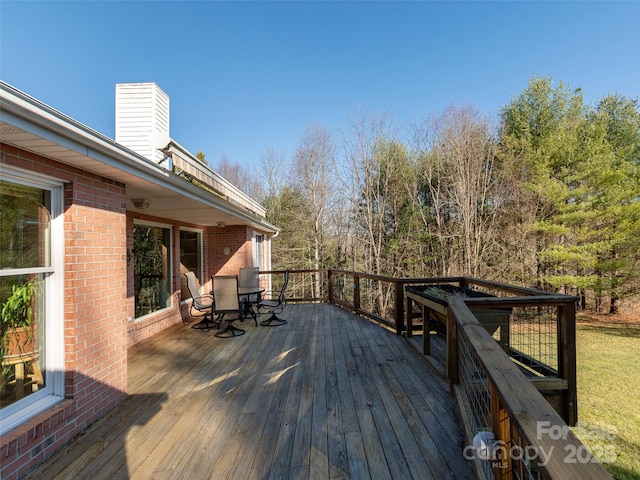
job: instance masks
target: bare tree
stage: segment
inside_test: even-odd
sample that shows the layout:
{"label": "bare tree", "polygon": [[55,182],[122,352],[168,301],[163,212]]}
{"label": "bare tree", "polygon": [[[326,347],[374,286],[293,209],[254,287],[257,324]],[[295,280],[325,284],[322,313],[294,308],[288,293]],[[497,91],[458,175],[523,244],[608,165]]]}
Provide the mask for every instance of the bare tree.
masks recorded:
{"label": "bare tree", "polygon": [[256,174],[240,164],[230,161],[225,153],[223,154],[219,162],[214,170],[225,179],[231,183],[250,197],[261,202],[264,197],[264,191],[261,182]]}
{"label": "bare tree", "polygon": [[[326,241],[325,234],[329,218],[327,214],[330,202],[334,196],[335,184],[334,166],[335,162],[335,146],[327,129],[316,124],[312,124],[305,132],[299,141],[295,152],[292,172],[294,184],[307,200],[309,210],[311,214],[311,232],[300,232],[309,239],[309,261],[314,269],[324,268]],[[315,294],[319,296],[321,286],[320,277],[316,274],[315,283]]]}
{"label": "bare tree", "polygon": [[[391,224],[390,214],[394,209],[394,183],[397,176],[401,148],[396,140],[397,134],[392,121],[386,114],[370,115],[362,111],[359,117],[351,121],[351,136],[345,142],[345,151],[350,169],[349,177],[344,178],[343,189],[349,193],[354,219],[354,238],[362,250],[363,265],[359,270],[382,275],[394,273],[389,268],[387,242]],[[390,307],[391,293],[385,290],[385,286],[380,282],[369,290],[374,297],[372,301],[375,307],[381,314],[385,314]]]}
{"label": "bare tree", "polygon": [[261,154],[260,165],[260,169],[263,181],[263,187],[266,197],[274,200],[278,198],[283,188],[287,184],[289,173],[289,166],[283,151],[271,147]]}
{"label": "bare tree", "polygon": [[438,264],[443,276],[455,273],[477,276],[485,274],[486,261],[494,244],[498,208],[500,201],[495,188],[497,175],[495,167],[496,143],[489,119],[481,117],[473,107],[456,108],[452,106],[439,116],[431,119],[416,136],[420,150],[422,175],[429,205],[429,215],[423,215],[424,225],[432,224],[434,234],[444,249],[439,252]]}

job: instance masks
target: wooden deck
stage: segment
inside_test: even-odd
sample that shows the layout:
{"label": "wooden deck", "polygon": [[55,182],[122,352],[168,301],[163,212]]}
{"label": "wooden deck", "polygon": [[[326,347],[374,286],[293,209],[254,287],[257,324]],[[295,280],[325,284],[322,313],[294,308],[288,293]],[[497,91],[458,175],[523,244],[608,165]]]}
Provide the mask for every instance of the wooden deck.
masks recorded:
{"label": "wooden deck", "polygon": [[181,324],[129,349],[129,398],[70,445],[33,471],[28,478],[48,479],[57,478],[90,479],[118,478],[147,479],[327,479],[331,478],[414,479],[473,478],[471,467],[461,454],[464,444],[454,400],[440,374],[403,338],[330,304],[291,304],[282,316],[290,323],[277,327],[255,326],[252,320],[239,325],[248,330],[243,337],[223,340]]}

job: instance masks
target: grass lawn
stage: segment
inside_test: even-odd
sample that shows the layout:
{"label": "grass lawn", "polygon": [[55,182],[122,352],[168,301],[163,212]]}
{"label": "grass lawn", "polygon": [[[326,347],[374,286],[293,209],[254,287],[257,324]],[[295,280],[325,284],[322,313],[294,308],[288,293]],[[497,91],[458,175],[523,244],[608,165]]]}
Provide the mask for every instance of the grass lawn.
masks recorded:
{"label": "grass lawn", "polygon": [[617,323],[609,322],[605,317],[599,321],[579,322],[577,328],[577,370],[578,392],[578,426],[574,431],[578,436],[594,453],[605,461],[604,467],[617,479],[640,479],[640,323],[625,322]]}

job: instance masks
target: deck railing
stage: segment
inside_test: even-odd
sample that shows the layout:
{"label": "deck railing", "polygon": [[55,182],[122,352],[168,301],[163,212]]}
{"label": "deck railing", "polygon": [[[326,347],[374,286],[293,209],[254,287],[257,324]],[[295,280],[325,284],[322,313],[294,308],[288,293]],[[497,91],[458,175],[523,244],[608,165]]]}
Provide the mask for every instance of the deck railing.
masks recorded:
{"label": "deck railing", "polygon": [[[467,277],[397,279],[390,277],[343,270],[292,270],[286,295],[289,302],[324,301],[334,303],[376,321],[384,327],[409,337],[422,330],[423,337],[430,335],[424,324],[430,321],[429,314],[415,314],[416,304],[404,294],[406,285],[450,284],[488,293],[493,297],[450,299],[446,317],[447,375],[459,404],[467,438],[465,453],[474,463],[477,478],[532,479],[611,478],[570,429],[577,421],[575,370],[575,298],[546,292]],[[282,271],[261,272],[276,286]],[[481,439],[486,440],[487,450],[475,448]]]}
{"label": "deck railing", "polygon": [[486,431],[492,432],[493,438],[488,452],[479,449],[467,448],[464,453],[474,462],[477,478],[516,479],[580,479],[611,478],[599,462],[571,431],[568,425],[543,397],[536,387],[523,373],[519,365],[510,358],[474,315],[465,299],[453,299],[450,305],[451,315],[455,322],[455,338],[457,365],[454,388],[462,416],[469,445],[477,444],[480,439],[486,439]]}

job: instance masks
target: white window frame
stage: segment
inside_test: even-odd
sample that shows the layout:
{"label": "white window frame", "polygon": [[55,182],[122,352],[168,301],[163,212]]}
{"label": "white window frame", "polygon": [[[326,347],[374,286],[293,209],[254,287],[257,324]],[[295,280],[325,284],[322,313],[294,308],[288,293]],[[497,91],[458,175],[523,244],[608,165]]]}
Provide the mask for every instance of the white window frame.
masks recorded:
{"label": "white window frame", "polygon": [[261,270],[264,270],[264,246],[265,236],[263,233],[254,231],[252,236],[253,250],[253,266],[257,267]]}
{"label": "white window frame", "polygon": [[[174,241],[173,237],[174,233],[174,225],[163,223],[143,220],[141,219],[134,219],[134,226],[148,226],[152,227],[165,228],[169,230],[169,251],[167,256],[169,263],[167,271],[171,273],[169,280],[171,287],[171,291],[169,295],[169,305],[163,308],[139,317],[134,318],[134,322],[139,322],[168,309],[173,308],[175,288],[173,282],[173,269]],[[132,315],[135,317],[135,310]]]}
{"label": "white window frame", "polygon": [[44,277],[45,287],[45,336],[44,387],[0,410],[0,435],[3,435],[35,416],[50,408],[63,400],[65,392],[64,383],[65,366],[64,349],[64,258],[65,247],[63,202],[63,187],[65,182],[43,175],[3,164],[0,173],[0,179],[6,181],[49,191],[51,196],[50,247],[50,265],[46,267],[11,269],[5,269],[0,272],[2,276],[30,274],[48,274]]}

